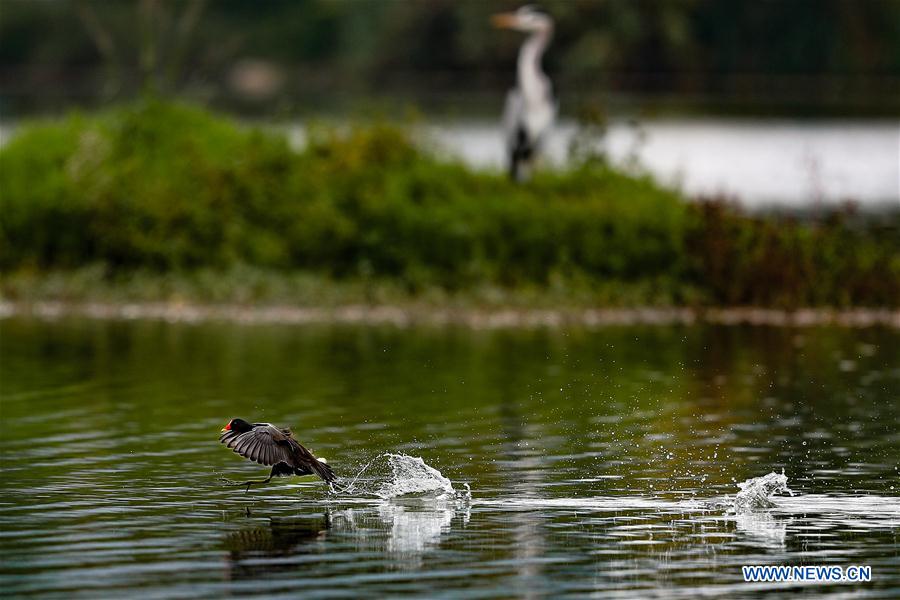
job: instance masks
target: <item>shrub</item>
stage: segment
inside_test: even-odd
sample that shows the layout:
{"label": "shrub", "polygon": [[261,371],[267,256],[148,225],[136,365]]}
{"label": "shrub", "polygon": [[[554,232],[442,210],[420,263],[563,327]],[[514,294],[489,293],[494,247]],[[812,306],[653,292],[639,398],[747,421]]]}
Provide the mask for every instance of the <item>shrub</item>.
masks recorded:
{"label": "shrub", "polygon": [[604,303],[618,284],[641,290],[644,301],[782,304],[898,304],[898,237],[842,218],[816,225],[783,219],[748,217],[721,203],[693,205],[646,177],[627,176],[597,160],[567,170],[540,174],[527,185],[515,185],[498,173],[476,171],[421,151],[404,128],[379,123],[345,129],[313,128],[303,150],[292,149],[283,134],[246,127],[198,108],[149,99],[96,116],[73,115],[61,121],[26,125],[0,152],[0,268],[4,271],[73,269],[98,264],[112,277],[122,273],[227,270],[241,265],[285,272],[308,271],[332,278],[389,280],[414,293],[431,287],[452,291],[487,285],[523,289],[576,286],[595,290]]}

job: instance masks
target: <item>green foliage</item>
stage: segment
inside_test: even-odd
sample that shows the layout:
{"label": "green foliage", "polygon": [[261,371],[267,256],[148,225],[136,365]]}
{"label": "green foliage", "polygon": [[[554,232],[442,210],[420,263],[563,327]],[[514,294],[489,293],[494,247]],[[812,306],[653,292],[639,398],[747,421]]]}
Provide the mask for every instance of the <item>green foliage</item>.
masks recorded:
{"label": "green foliage", "polygon": [[702,283],[710,299],[720,304],[792,306],[825,305],[847,306],[856,304],[900,306],[900,214],[873,215],[866,217],[855,216],[851,211],[833,213],[822,222],[802,222],[787,218],[751,218],[740,214],[719,200],[698,205],[695,220],[688,238],[688,250],[694,261],[694,273],[697,281]]}
{"label": "green foliage", "polygon": [[268,290],[274,273],[309,273],[329,281],[369,282],[415,295],[491,289],[578,296],[586,302],[813,304],[895,304],[900,296],[900,249],[894,236],[871,233],[839,219],[821,226],[747,217],[718,204],[698,208],[648,179],[624,175],[599,161],[589,161],[569,171],[543,173],[527,185],[515,185],[499,174],[475,171],[457,163],[440,160],[416,147],[405,129],[380,123],[343,130],[314,127],[303,150],[292,150],[283,135],[245,127],[191,106],[149,100],[98,116],[73,116],[61,122],[28,125],[0,151],[0,268],[6,273],[65,271],[99,264],[101,277],[118,281],[127,273],[160,274],[199,272],[262,273]]}

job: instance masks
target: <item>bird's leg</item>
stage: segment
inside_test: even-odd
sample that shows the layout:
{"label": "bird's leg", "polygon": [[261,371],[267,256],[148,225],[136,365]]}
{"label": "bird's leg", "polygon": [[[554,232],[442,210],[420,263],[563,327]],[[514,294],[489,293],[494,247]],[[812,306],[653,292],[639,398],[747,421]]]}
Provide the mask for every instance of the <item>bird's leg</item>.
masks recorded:
{"label": "bird's leg", "polygon": [[263,480],[253,480],[242,483],[238,485],[246,485],[245,492],[249,492],[250,486],[257,484],[268,484],[271,480],[272,476],[270,475],[269,477]]}
{"label": "bird's leg", "polygon": [[242,482],[237,482],[227,481],[226,485],[233,486],[246,486],[245,492],[249,492],[250,486],[257,484],[265,484],[269,483],[275,474],[276,470],[274,466],[267,479],[261,480],[254,480]]}
{"label": "bird's leg", "polygon": [[270,476],[263,480],[253,480],[239,483],[238,485],[246,485],[245,492],[249,492],[250,486],[258,484],[266,484],[270,482],[272,478],[271,473]]}

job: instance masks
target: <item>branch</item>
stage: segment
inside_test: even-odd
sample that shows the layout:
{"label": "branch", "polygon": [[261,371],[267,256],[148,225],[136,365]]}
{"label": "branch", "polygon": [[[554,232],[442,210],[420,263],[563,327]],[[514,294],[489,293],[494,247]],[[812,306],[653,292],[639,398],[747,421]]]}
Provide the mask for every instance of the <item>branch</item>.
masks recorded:
{"label": "branch", "polygon": [[176,33],[171,58],[168,63],[167,76],[167,83],[170,89],[174,88],[181,73],[185,56],[189,45],[189,39],[195,29],[198,22],[207,5],[207,0],[191,0],[191,1],[179,20],[176,29]]}
{"label": "branch", "polygon": [[120,80],[120,63],[118,53],[113,38],[107,29],[103,26],[89,2],[85,0],[77,0],[74,4],[76,14],[102,57],[106,63],[107,71],[107,80],[106,85],[113,93],[119,88]]}

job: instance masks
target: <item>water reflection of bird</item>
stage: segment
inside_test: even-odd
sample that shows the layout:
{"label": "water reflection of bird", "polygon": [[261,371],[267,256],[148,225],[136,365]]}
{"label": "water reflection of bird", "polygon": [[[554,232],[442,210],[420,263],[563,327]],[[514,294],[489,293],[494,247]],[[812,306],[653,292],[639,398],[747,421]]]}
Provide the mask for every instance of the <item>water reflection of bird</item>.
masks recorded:
{"label": "water reflection of bird", "polygon": [[326,541],[330,525],[329,513],[323,515],[293,519],[270,519],[268,526],[262,525],[253,526],[227,534],[222,542],[227,553],[226,562],[228,580],[254,580],[270,579],[281,573],[296,573],[301,563],[307,564],[305,568],[309,569],[309,555],[323,551],[322,542]]}
{"label": "water reflection of bird", "polygon": [[222,429],[221,442],[238,454],[250,460],[272,467],[269,477],[265,480],[241,482],[235,485],[246,486],[248,491],[251,485],[268,483],[273,477],[294,475],[301,476],[315,474],[331,485],[337,478],[331,467],[321,460],[316,458],[311,452],[294,439],[290,430],[277,427],[268,423],[251,423],[235,417]]}
{"label": "water reflection of bird", "polygon": [[322,517],[291,519],[280,519],[270,518],[268,526],[257,526],[235,531],[227,535],[224,541],[225,548],[233,553],[233,557],[237,559],[255,557],[271,557],[291,555],[300,546],[308,542],[322,540],[330,527],[330,514],[326,512]]}
{"label": "water reflection of bird", "polygon": [[504,126],[506,133],[510,176],[518,182],[528,177],[538,156],[541,145],[555,118],[556,106],[550,81],[541,69],[541,58],[550,41],[553,31],[553,20],[529,4],[513,12],[494,15],[492,21],[496,27],[531,33],[519,51],[517,67],[517,86],[508,93],[504,115]]}

